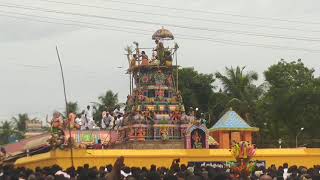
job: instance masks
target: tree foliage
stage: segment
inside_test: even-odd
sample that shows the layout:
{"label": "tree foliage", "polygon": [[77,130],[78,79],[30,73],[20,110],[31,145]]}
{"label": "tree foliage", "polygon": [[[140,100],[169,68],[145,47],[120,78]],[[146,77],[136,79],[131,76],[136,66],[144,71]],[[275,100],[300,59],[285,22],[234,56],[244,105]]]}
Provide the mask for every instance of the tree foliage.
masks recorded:
{"label": "tree foliage", "polygon": [[16,126],[16,128],[18,131],[25,132],[26,130],[26,122],[31,119],[27,116],[29,115],[25,113],[22,114],[18,114],[18,116],[17,117],[13,117],[12,119],[14,122]]}
{"label": "tree foliage", "polygon": [[113,111],[118,105],[118,94],[113,92],[114,91],[109,90],[103,95],[98,97],[99,101],[99,106],[108,111]]}
{"label": "tree foliage", "polygon": [[318,132],[315,128],[319,122],[320,116],[319,110],[320,106],[320,92],[319,79],[314,78],[314,70],[306,67],[299,58],[299,61],[287,62],[282,60],[276,64],[269,67],[267,71],[264,72],[265,78],[269,85],[269,89],[258,104],[258,109],[261,116],[268,125],[270,138],[274,140],[281,138],[287,138],[289,145],[293,146],[296,136],[302,127],[306,128],[304,132],[305,137],[320,137]]}
{"label": "tree foliage", "polygon": [[11,123],[8,121],[4,121],[1,126],[0,137],[0,143],[3,144],[8,144],[9,142],[9,140],[10,136],[14,134],[13,128]]}
{"label": "tree foliage", "polygon": [[245,119],[253,124],[253,118],[255,111],[255,106],[256,102],[261,94],[262,90],[258,87],[253,84],[254,81],[258,80],[258,74],[252,71],[245,73],[245,67],[241,67],[237,66],[236,68],[231,67],[231,68],[226,67],[224,75],[219,72],[215,73],[217,79],[221,81],[223,88],[223,92],[230,98],[226,105],[227,107],[231,107],[241,115]]}
{"label": "tree foliage", "polygon": [[[72,113],[70,112],[77,114],[79,114],[79,107],[77,102],[73,102],[69,101],[67,104],[67,107],[68,113]],[[64,112],[64,116],[67,117],[68,117],[66,113],[67,112]]]}
{"label": "tree foliage", "polygon": [[98,97],[99,102],[96,102],[95,106],[94,107],[96,110],[94,114],[94,119],[98,125],[99,123],[100,125],[101,115],[104,110],[105,111],[113,112],[115,109],[116,108],[120,106],[118,100],[118,94],[113,92],[114,91],[108,90],[106,93]]}
{"label": "tree foliage", "polygon": [[183,68],[179,70],[179,89],[181,92],[186,110],[188,111],[190,107],[197,108],[198,108],[203,111],[207,111],[209,110],[210,100],[213,94],[213,87],[214,89],[213,83],[215,80],[212,74],[205,74],[199,73],[192,68]]}
{"label": "tree foliage", "polygon": [[[291,62],[286,62],[285,60],[281,60],[276,64],[270,66],[264,73],[265,81],[260,85],[256,87],[255,83],[258,79],[257,73],[250,71],[246,72],[244,67],[227,67],[223,73],[219,72],[215,73],[216,79],[220,81],[223,88],[216,92],[213,84],[215,81],[213,74],[203,74],[198,72],[191,68],[184,68],[179,70],[179,88],[182,93],[183,99],[187,110],[190,107],[198,107],[201,111],[208,112],[213,120],[209,126],[211,126],[216,121],[231,107],[236,111],[250,124],[260,128],[260,136],[257,140],[258,145],[273,147],[277,147],[279,137],[283,140],[285,146],[293,147],[295,144],[295,137],[302,127],[306,128],[302,134],[303,143],[311,146],[316,144],[312,141],[320,138],[320,134],[317,127],[320,121],[320,79],[314,77],[314,70],[307,67],[299,60]],[[265,141],[263,145],[261,141]]]}
{"label": "tree foliage", "polygon": [[20,140],[20,139],[24,138],[24,132],[20,131],[17,130],[17,126],[11,122],[9,121],[5,121],[3,122],[2,122],[0,130],[0,143],[1,145],[10,143],[10,141],[15,140]]}

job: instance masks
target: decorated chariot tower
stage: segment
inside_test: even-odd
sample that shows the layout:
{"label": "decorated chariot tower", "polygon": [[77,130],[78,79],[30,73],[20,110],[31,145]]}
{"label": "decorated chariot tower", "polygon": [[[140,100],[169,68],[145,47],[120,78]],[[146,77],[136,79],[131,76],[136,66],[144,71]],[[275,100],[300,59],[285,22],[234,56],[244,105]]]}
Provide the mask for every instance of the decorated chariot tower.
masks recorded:
{"label": "decorated chariot tower", "polygon": [[[127,98],[126,109],[126,117],[124,120],[124,126],[119,131],[119,141],[127,140],[127,143],[119,143],[123,148],[127,148],[130,143],[130,148],[148,148],[148,145],[153,148],[159,143],[159,148],[169,149],[182,148],[208,148],[208,135],[207,128],[196,120],[193,114],[186,115],[181,95],[178,89],[178,70],[177,55],[178,45],[172,42],[174,38],[173,34],[167,29],[161,28],[154,33],[152,38],[155,42],[155,47],[151,48],[140,48],[138,43],[134,42],[135,48],[127,48],[128,53],[127,55],[129,67],[128,72],[130,79],[130,93]],[[151,51],[151,56],[147,55],[146,51]]]}
{"label": "decorated chariot tower", "polygon": [[[173,34],[167,29],[161,28],[153,34],[152,39],[156,42],[153,48],[140,48],[138,43],[134,42],[135,48],[126,48],[129,68],[127,72],[130,78],[130,92],[127,99],[124,115],[120,115],[117,128],[98,129],[88,128],[81,129],[80,124],[76,123],[76,115],[71,113],[68,119],[64,121],[60,113],[54,116],[52,123],[52,137],[50,140],[52,146],[62,148],[69,145],[69,138],[76,143],[72,144],[76,147],[91,147],[95,144],[100,142],[105,148],[122,149],[172,149],[209,148],[209,135],[207,127],[201,124],[200,120],[196,119],[193,112],[186,113],[183,103],[183,100],[178,88],[178,65],[177,57],[178,45],[172,41],[174,38]],[[88,122],[88,118],[84,117],[84,124]],[[151,56],[147,56],[150,52]]]}

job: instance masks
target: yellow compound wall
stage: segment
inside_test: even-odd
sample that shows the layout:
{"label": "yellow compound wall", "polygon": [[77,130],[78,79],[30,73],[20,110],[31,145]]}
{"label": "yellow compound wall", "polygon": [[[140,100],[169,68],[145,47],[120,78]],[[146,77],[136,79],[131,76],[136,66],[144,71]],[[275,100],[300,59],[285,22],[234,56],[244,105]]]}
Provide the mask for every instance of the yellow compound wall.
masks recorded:
{"label": "yellow compound wall", "polygon": [[[197,162],[208,161],[235,161],[228,149],[216,149],[188,150],[184,149],[164,150],[82,150],[76,149],[74,152],[74,163],[75,167],[88,163],[91,166],[98,166],[96,167],[104,166],[108,164],[113,164],[117,157],[121,156],[125,156],[125,165],[138,167],[136,166],[144,167],[142,166],[150,167],[151,164],[156,164],[158,167],[161,166],[169,167],[173,159],[180,158],[181,162],[182,163],[186,164],[191,161]],[[257,160],[265,160],[268,167],[272,164],[279,166],[286,162],[290,165],[296,164],[297,165],[302,165],[308,167],[312,167],[313,165],[320,164],[320,148],[313,149],[300,148],[296,149],[258,149],[255,158]],[[16,166],[24,166],[33,169],[38,166],[41,167],[50,166],[54,164],[57,164],[64,168],[71,167],[70,151],[64,151],[58,150],[42,154],[37,155],[30,157],[21,158],[16,161]]]}

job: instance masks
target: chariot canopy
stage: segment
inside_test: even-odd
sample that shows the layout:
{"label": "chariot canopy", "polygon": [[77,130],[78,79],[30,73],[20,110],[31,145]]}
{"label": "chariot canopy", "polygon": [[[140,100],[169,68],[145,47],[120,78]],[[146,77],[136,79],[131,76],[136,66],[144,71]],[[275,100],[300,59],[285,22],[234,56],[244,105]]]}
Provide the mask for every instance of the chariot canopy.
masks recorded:
{"label": "chariot canopy", "polygon": [[158,30],[152,35],[152,39],[155,40],[159,39],[166,40],[173,40],[174,38],[173,34],[168,30],[163,27],[162,28]]}

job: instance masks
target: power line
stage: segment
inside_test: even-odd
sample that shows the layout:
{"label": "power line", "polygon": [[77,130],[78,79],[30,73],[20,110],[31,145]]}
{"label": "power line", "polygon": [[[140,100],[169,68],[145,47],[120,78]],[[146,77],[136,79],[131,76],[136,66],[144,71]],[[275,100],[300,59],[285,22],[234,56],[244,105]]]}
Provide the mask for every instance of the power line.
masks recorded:
{"label": "power line", "polygon": [[183,11],[200,13],[209,14],[217,14],[221,15],[237,17],[246,18],[260,19],[278,21],[294,23],[309,24],[315,24],[319,25],[320,23],[320,22],[308,22],[295,20],[291,20],[276,18],[265,17],[255,16],[250,16],[246,15],[229,13],[212,11],[200,10],[193,9],[179,8],[171,7],[167,6],[163,6],[147,4],[131,2],[127,2],[116,0],[106,0],[108,1],[116,3],[124,4],[129,5],[127,4],[134,5],[149,7],[158,8],[169,10],[167,9],[178,11]]}
{"label": "power line", "polygon": [[193,27],[182,25],[170,24],[164,23],[152,22],[140,20],[127,19],[108,16],[104,16],[89,14],[78,13],[72,12],[61,11],[49,9],[32,7],[28,6],[23,6],[14,4],[12,5],[8,5],[0,4],[0,6],[12,8],[24,9],[40,11],[45,12],[73,15],[77,16],[86,17],[105,19],[113,20],[115,21],[130,22],[134,22],[136,23],[153,25],[162,26],[174,27],[179,28],[193,30],[200,30],[204,31],[215,32],[245,35],[260,37],[275,38],[293,40],[295,40],[313,42],[320,42],[320,40],[318,39],[309,39],[312,37],[290,37],[282,35],[268,34],[260,34],[252,32],[244,31],[239,31],[223,29],[216,29],[201,27]]}
{"label": "power line", "polygon": [[22,17],[12,16],[13,15],[0,14],[0,16],[2,16],[18,19],[22,19],[32,21],[47,23],[51,23],[63,25],[70,26],[77,26],[93,29],[107,30],[118,31],[124,32],[137,34],[144,35],[150,35],[146,33],[144,34],[137,32],[129,31],[121,29],[105,28],[93,27],[85,25],[77,24],[64,23],[60,22],[59,23],[55,22],[53,22],[35,19]]}
{"label": "power line", "polygon": [[[59,18],[43,16],[36,15],[23,13],[19,12],[7,11],[0,10],[0,12],[11,14],[27,16],[41,18],[51,19],[55,20],[64,21],[72,22],[92,25],[97,26],[113,27],[118,28],[132,29],[131,30],[146,32],[152,33],[155,31],[148,30],[150,31],[139,28],[127,27],[119,26],[111,25],[113,26],[97,23],[87,22],[72,20],[67,19],[69,20]],[[146,33],[146,34],[143,35],[151,35]],[[126,32],[125,30],[124,32]]]}
{"label": "power line", "polygon": [[[218,43],[226,44],[231,45],[244,46],[259,47],[273,49],[295,50],[310,52],[316,53],[320,53],[320,50],[301,48],[291,47],[260,44],[248,44],[248,42],[241,41],[237,41],[221,39],[215,39],[207,37],[184,35],[180,35],[178,34],[179,39],[194,40],[201,40]],[[120,31],[128,33],[132,33],[142,35],[151,35],[148,33],[135,32],[131,31],[123,30],[123,28],[119,27],[115,28],[111,26],[112,28],[102,28],[94,26],[89,26],[81,24],[76,24],[64,23],[48,21],[41,20],[29,18],[13,16],[5,14],[0,14],[0,16],[10,17],[13,18],[18,19],[22,19],[39,22],[48,23],[58,24],[72,26],[78,26],[93,29],[103,30]],[[38,17],[51,19],[67,21],[63,19],[62,19],[32,15],[30,16],[34,17]],[[75,22],[79,22],[81,21],[72,21]],[[23,13],[18,13],[21,14]]]}
{"label": "power line", "polygon": [[[312,32],[320,32],[320,30],[298,29],[300,28],[289,28],[278,26],[270,26],[258,24],[252,24],[236,22],[231,21],[219,20],[202,18],[181,16],[165,14],[149,12],[147,12],[148,15],[161,16],[183,19],[200,21],[207,22],[212,22],[228,24],[239,25],[246,26],[263,28],[276,29],[290,30],[294,31],[307,32],[305,31]],[[131,10],[127,10],[116,8],[114,8],[99,6],[84,4],[74,3],[57,1],[49,0],[41,0],[39,1],[44,1],[46,2],[62,4],[78,6],[83,7],[87,7],[99,9],[109,10],[123,12],[129,13],[127,12],[141,14],[145,15],[147,13],[146,12]]]}

